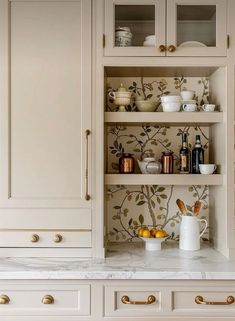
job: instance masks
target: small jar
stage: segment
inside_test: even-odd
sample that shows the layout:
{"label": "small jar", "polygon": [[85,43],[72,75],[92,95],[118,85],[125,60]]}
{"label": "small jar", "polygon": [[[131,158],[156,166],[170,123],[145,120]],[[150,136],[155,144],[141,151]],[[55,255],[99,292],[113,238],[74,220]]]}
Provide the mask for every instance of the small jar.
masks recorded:
{"label": "small jar", "polygon": [[135,160],[131,153],[123,153],[120,159],[119,160],[119,173],[126,174],[134,173],[135,171]]}
{"label": "small jar", "polygon": [[174,161],[173,152],[169,151],[165,151],[167,152],[162,152],[162,158],[161,156],[162,166],[162,173],[165,174],[172,174],[174,170]]}

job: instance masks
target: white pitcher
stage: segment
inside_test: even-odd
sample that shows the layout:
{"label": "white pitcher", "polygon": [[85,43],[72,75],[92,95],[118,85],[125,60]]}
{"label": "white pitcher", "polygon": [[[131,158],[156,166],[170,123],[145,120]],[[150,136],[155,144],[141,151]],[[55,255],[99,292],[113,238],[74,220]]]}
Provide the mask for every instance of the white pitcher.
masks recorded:
{"label": "white pitcher", "polygon": [[[205,219],[198,219],[197,217],[193,216],[182,216],[182,221],[180,227],[180,240],[179,245],[180,249],[185,250],[193,251],[201,249],[200,248],[200,238],[204,233],[209,225]],[[205,227],[201,233],[200,232],[200,222],[201,222],[205,223]]]}

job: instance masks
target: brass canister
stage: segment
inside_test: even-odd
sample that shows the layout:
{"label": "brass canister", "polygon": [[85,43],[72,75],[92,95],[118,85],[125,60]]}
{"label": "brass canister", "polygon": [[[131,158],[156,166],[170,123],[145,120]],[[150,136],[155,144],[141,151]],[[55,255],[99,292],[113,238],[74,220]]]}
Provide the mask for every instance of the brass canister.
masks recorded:
{"label": "brass canister", "polygon": [[135,169],[135,160],[131,153],[124,153],[119,160],[119,173],[126,174],[134,173]]}
{"label": "brass canister", "polygon": [[165,174],[172,174],[174,170],[174,161],[173,152],[169,151],[167,151],[162,153],[161,162],[162,160],[162,173]]}

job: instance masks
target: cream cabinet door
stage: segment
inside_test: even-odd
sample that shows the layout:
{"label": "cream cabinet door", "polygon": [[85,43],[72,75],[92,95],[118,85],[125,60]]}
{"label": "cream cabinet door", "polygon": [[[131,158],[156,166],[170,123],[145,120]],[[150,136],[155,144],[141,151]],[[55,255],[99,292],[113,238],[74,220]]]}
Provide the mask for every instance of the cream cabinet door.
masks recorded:
{"label": "cream cabinet door", "polygon": [[226,17],[227,9],[227,0],[167,0],[167,56],[226,56],[227,40],[227,34],[226,29],[227,21]]}
{"label": "cream cabinet door", "polygon": [[[28,218],[27,228],[40,226],[40,215],[46,216],[55,215],[55,220],[65,215],[68,221],[76,209],[79,216],[80,210],[85,217],[90,215],[91,201],[85,195],[91,191],[91,135],[86,135],[86,130],[91,128],[91,0],[56,1],[35,1],[1,0],[0,5],[0,141],[0,216],[4,217],[7,227],[17,226],[17,220]],[[69,225],[77,229],[72,220]],[[13,221],[7,223],[7,216]],[[43,228],[47,224],[43,222]],[[24,211],[19,212],[23,207]],[[52,225],[56,226],[55,221]]]}

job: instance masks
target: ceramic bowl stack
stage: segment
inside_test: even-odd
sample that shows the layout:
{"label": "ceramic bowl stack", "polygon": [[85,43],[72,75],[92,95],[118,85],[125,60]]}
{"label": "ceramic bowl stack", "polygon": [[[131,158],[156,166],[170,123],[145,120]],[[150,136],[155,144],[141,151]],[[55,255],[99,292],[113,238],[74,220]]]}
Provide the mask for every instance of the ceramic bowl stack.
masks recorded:
{"label": "ceramic bowl stack", "polygon": [[177,95],[166,95],[161,97],[161,101],[163,112],[178,112],[180,111],[181,103],[181,96]]}
{"label": "ceramic bowl stack", "polygon": [[132,40],[133,34],[131,32],[129,27],[119,27],[115,29],[115,46],[120,47],[124,47],[131,46],[132,44]]}
{"label": "ceramic bowl stack", "polygon": [[156,42],[156,36],[154,35],[150,35],[145,37],[145,41],[143,42],[143,46],[148,47],[154,47]]}

